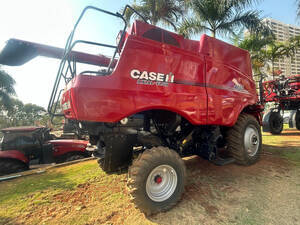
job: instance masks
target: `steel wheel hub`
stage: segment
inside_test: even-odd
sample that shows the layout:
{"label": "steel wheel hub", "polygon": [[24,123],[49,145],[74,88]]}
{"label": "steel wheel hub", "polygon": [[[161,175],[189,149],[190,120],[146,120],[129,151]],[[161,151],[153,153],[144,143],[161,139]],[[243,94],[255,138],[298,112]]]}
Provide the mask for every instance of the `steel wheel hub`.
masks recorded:
{"label": "steel wheel hub", "polygon": [[259,135],[258,131],[255,126],[251,125],[247,127],[244,136],[244,146],[249,156],[255,156],[259,148],[259,144],[260,140],[259,139]]}
{"label": "steel wheel hub", "polygon": [[176,172],[171,166],[167,165],[160,165],[152,170],[150,174],[148,176],[146,184],[146,192],[149,198],[154,201],[157,202],[161,202],[166,200],[171,197],[171,196],[174,192],[177,186],[177,174]]}

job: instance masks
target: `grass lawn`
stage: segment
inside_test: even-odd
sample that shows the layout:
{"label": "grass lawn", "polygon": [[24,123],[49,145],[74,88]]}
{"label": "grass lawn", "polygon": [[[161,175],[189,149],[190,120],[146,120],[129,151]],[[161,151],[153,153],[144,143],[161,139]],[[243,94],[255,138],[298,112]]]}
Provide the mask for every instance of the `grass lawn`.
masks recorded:
{"label": "grass lawn", "polygon": [[97,162],[93,160],[58,168],[51,169],[44,173],[30,176],[0,183],[0,224],[281,224],[300,224],[300,132],[293,129],[286,129],[282,135],[273,136],[263,132],[263,153],[260,161],[255,165],[248,167],[239,166],[234,164],[221,167],[216,166],[198,157],[192,157],[185,159],[188,175],[185,192],[179,204],[170,211],[146,218],[130,201],[126,187],[127,174],[106,175],[98,166]]}

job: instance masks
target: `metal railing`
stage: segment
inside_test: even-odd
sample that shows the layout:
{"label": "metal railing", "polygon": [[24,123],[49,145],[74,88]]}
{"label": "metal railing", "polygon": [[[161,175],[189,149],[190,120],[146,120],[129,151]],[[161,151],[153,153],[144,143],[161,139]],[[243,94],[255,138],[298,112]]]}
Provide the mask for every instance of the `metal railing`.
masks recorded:
{"label": "metal railing", "polygon": [[62,59],[61,60],[57,74],[52,91],[49,102],[48,107],[48,112],[51,117],[51,122],[55,116],[64,116],[63,114],[55,112],[57,111],[60,97],[63,90],[58,91],[62,78],[64,78],[66,84],[76,76],[77,70],[76,62],[76,58],[71,56],[71,53],[75,46],[80,43],[83,44],[98,46],[115,49],[113,55],[110,59],[109,63],[105,71],[84,71],[83,73],[87,72],[96,74],[101,75],[108,75],[112,72],[113,64],[116,58],[117,53],[121,45],[121,41],[115,46],[102,43],[93,42],[82,40],[77,40],[73,42],[74,35],[77,27],[85,14],[88,10],[94,10],[98,12],[107,14],[121,19],[124,23],[124,27],[121,35],[120,40],[123,40],[126,30],[127,26],[127,22],[124,17],[125,14],[128,9],[132,10],[135,13],[140,17],[147,23],[146,19],[139,13],[130,6],[126,5],[121,15],[119,12],[114,13],[98,8],[92,6],[88,6],[83,10],[74,26],[74,27],[69,36],[66,43]]}

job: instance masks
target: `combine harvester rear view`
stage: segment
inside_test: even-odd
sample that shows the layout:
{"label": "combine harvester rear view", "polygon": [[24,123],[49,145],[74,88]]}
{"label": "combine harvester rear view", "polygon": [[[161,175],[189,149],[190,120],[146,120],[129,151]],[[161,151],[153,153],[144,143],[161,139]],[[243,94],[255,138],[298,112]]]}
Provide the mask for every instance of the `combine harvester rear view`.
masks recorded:
{"label": "combine harvester rear view", "polygon": [[[61,61],[48,108],[49,113],[53,116],[63,116],[56,114],[57,102],[61,102],[64,117],[78,125],[79,129],[88,131],[90,143],[97,146],[95,156],[99,157],[99,163],[105,172],[114,172],[129,166],[128,186],[134,202],[146,215],[167,210],[178,202],[184,189],[186,174],[185,164],[181,157],[198,155],[218,165],[224,165],[234,162],[243,165],[251,165],[258,161],[262,149],[261,123],[263,106],[259,104],[252,73],[249,52],[203,34],[199,41],[189,40],[179,35],[149,24],[140,16],[144,21],[135,21],[128,30],[124,15],[126,10],[134,10],[126,5],[123,14],[110,12],[93,7],[88,7],[84,9],[68,39],[65,50],[48,46],[17,40],[10,40],[0,56],[0,63],[10,65],[20,65],[38,55],[61,58]],[[117,36],[117,46],[80,40],[73,41],[73,37],[80,20],[88,10],[94,10],[120,19],[124,24],[124,29]],[[78,43],[115,49],[112,57],[72,51]],[[78,72],[77,63],[93,64],[100,67],[94,71],[89,70]],[[63,79],[66,85],[61,91],[59,87]]]}

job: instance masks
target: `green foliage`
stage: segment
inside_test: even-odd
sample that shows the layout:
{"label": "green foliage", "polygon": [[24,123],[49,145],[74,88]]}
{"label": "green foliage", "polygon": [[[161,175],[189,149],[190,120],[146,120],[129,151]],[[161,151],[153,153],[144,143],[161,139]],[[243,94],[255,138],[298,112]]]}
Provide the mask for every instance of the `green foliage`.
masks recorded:
{"label": "green foliage", "polygon": [[[184,11],[185,0],[138,0],[140,1],[135,1],[132,5],[133,8],[138,12],[148,21],[152,24],[155,25],[159,22],[172,26],[175,31],[177,28],[176,24],[181,16],[183,15]],[[131,18],[138,18],[138,15],[134,14],[135,13],[131,10],[127,10],[125,14],[125,18],[129,25]]]}
{"label": "green foliage", "polygon": [[178,31],[185,36],[188,37],[192,35],[207,31],[211,32],[213,37],[215,37],[217,33],[223,35],[234,34],[236,30],[245,27],[252,33],[257,33],[261,32],[266,33],[270,33],[270,30],[261,23],[260,12],[256,10],[252,10],[244,11],[254,3],[258,1],[254,0],[189,0],[188,4],[192,12],[190,18],[184,19]]}
{"label": "green foliage", "polygon": [[23,104],[20,100],[16,99],[11,99],[11,106],[8,111],[2,104],[0,107],[0,128],[19,126],[35,125],[38,123],[45,126],[47,125],[47,121],[49,120],[49,116],[46,114],[46,110],[42,107],[34,104],[29,103],[27,104]]}
{"label": "green foliage", "polygon": [[274,62],[281,58],[294,56],[297,50],[300,46],[300,36],[292,38],[286,42],[279,42],[275,40],[271,35],[266,37],[262,35],[251,35],[246,38],[239,43],[239,47],[240,47],[249,51],[251,56],[253,68],[256,73],[261,73],[261,68],[265,66],[267,63],[271,64],[270,72],[274,75]]}
{"label": "green foliage", "polygon": [[10,75],[0,68],[0,105],[6,109],[10,109],[12,106],[12,104],[11,97],[15,95],[14,84],[15,86],[15,81]]}

